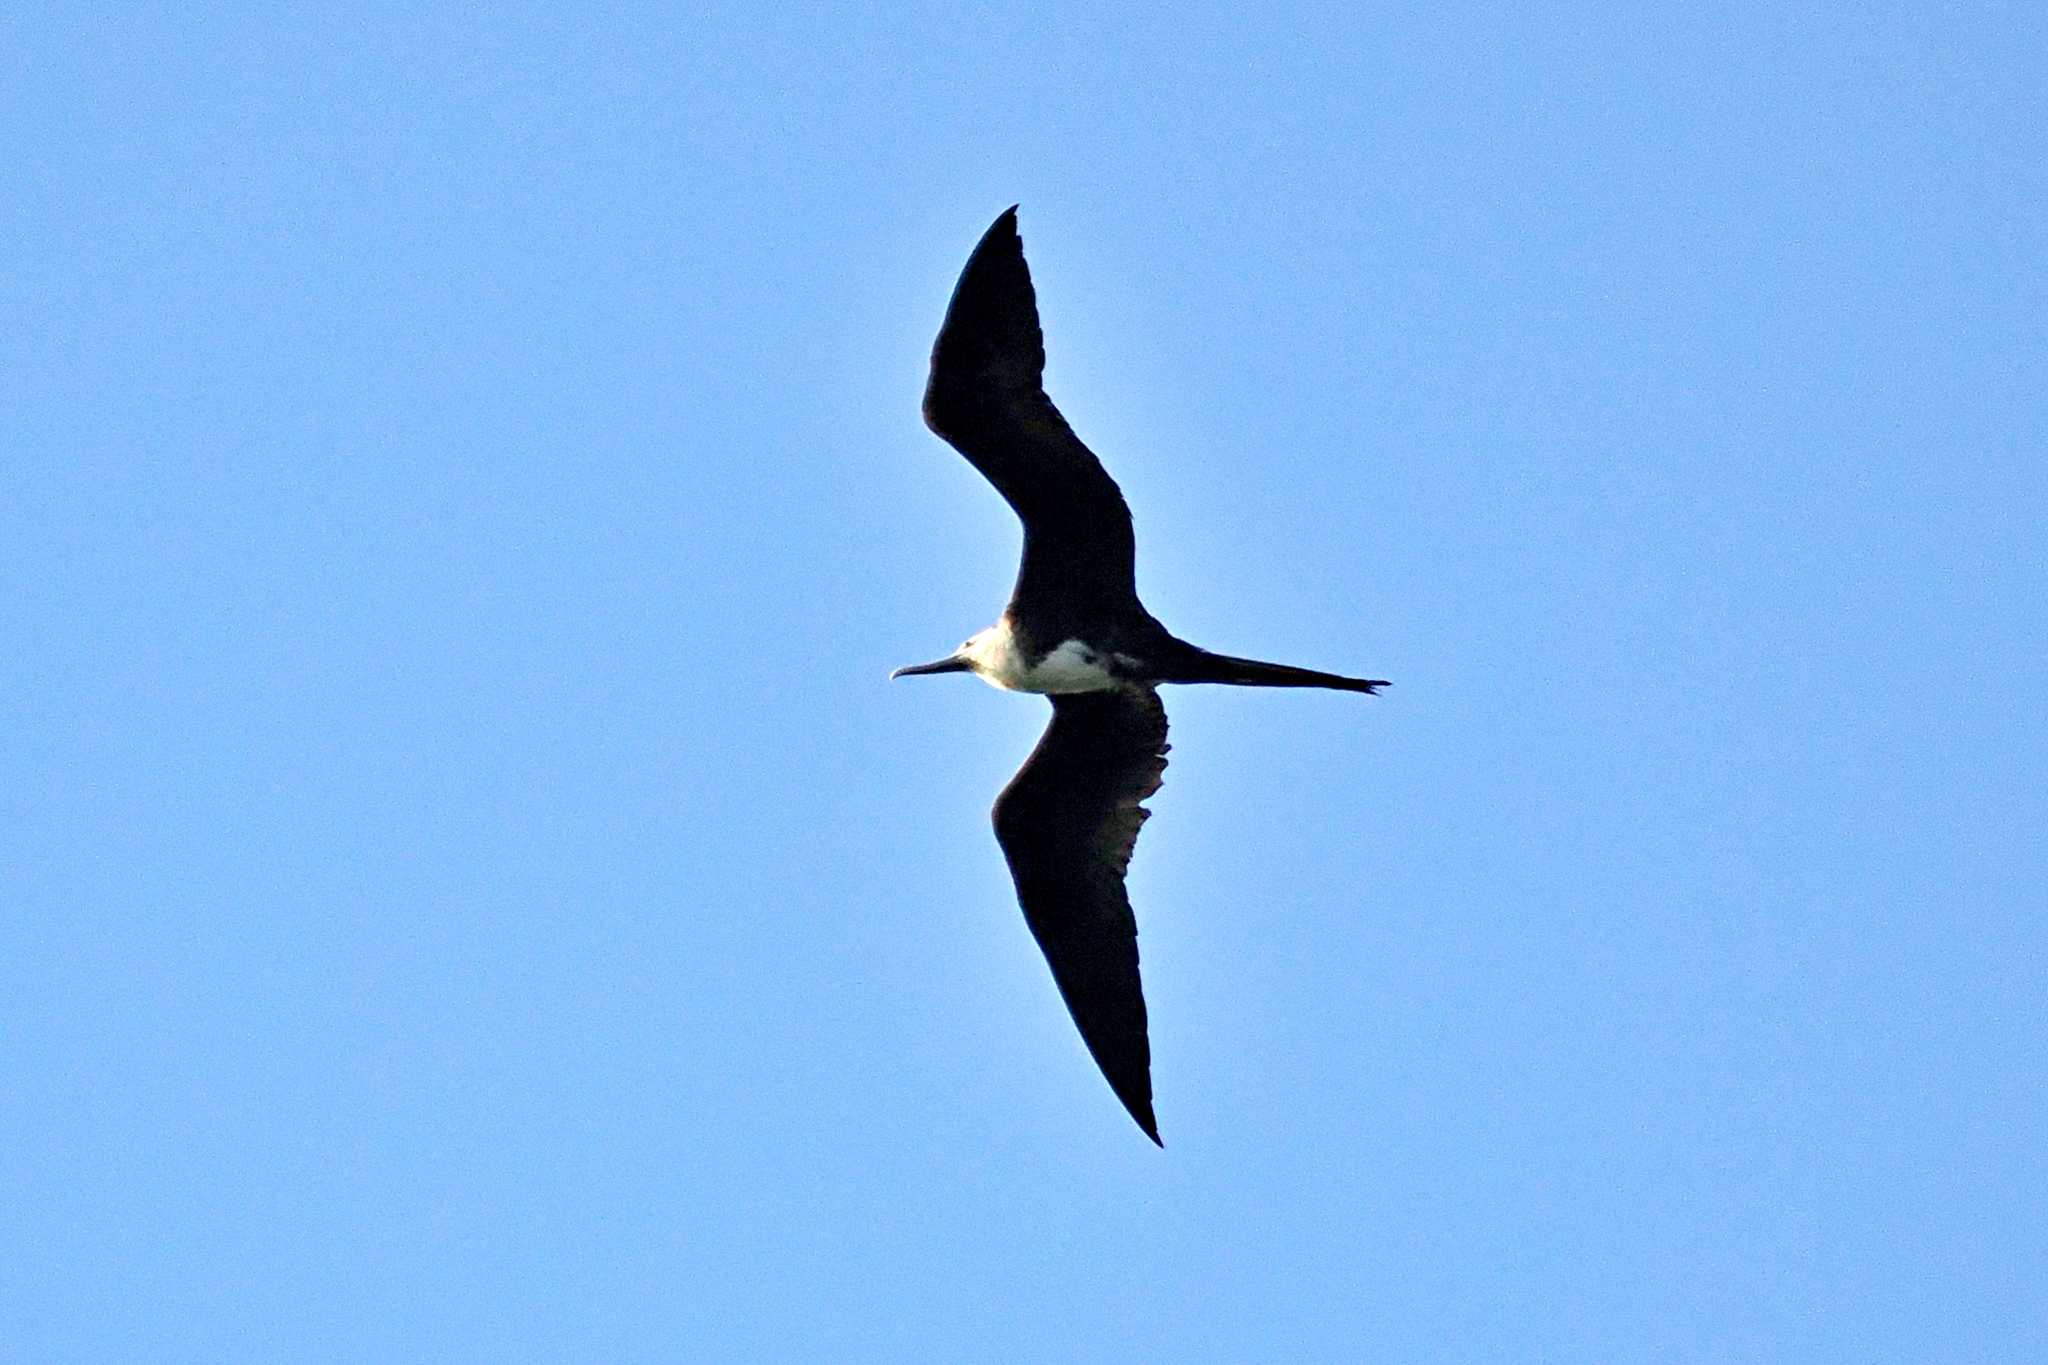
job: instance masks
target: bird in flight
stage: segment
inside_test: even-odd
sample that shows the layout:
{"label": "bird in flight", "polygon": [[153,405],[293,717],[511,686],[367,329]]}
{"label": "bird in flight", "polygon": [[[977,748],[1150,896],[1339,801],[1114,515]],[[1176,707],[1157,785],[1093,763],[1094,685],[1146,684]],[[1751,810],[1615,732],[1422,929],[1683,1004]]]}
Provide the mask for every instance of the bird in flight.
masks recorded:
{"label": "bird in flight", "polygon": [[1085,1044],[1120,1101],[1148,1137],[1161,1144],[1152,1100],[1147,1015],[1141,988],[1136,924],[1124,882],[1136,839],[1166,766],[1167,718],[1157,690],[1162,683],[1324,688],[1371,694],[1388,683],[1212,653],[1175,637],[1143,607],[1135,591],[1133,519],[1117,485],[1043,392],[1044,341],[1013,206],[989,227],[963,269],[934,346],[922,410],[927,424],[993,484],[1023,522],[1021,571],[1000,618],[944,658],[895,670],[890,677],[970,671],[997,688],[1049,695],[1053,718],[1037,746],[994,804],[993,821],[1026,919]]}

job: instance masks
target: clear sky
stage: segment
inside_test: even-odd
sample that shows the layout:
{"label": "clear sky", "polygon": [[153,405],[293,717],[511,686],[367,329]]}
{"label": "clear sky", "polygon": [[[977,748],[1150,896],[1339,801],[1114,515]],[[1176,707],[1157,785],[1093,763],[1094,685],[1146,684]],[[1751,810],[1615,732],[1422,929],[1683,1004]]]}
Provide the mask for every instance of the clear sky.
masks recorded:
{"label": "clear sky", "polygon": [[[2048,1356],[2048,724],[2048,111],[2048,26],[2038,5],[1429,6],[445,6],[13,6],[0,27],[0,1354],[24,1360],[2018,1360]],[[1045,704],[957,678],[884,681],[991,621],[1015,572],[1015,521],[917,415],[929,343],[967,250],[1015,200],[1047,323],[1050,390],[1133,504],[1147,605],[1211,648],[1396,680],[1386,697],[1173,688],[1173,763],[1134,863],[1165,1151],[1143,1140],[1093,1070],[1017,912],[986,810],[1043,725]]]}

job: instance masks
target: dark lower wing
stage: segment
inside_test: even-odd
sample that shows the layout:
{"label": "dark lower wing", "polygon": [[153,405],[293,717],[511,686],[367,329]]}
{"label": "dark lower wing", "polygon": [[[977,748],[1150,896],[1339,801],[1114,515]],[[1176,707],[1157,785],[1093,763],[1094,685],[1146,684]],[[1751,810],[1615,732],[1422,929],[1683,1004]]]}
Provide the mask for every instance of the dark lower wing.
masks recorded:
{"label": "dark lower wing", "polygon": [[998,799],[994,809],[995,830],[1013,874],[1021,907],[1084,1041],[1120,1100],[1149,1137],[1160,1142],[1152,1105],[1146,1011],[1140,981],[1136,923],[1125,889],[1125,875],[1140,827],[1149,814],[1140,804],[1160,787],[1167,749],[1167,716],[1154,689],[1132,686],[1118,691],[1054,696],[1054,718],[1035,750]]}
{"label": "dark lower wing", "polygon": [[1025,527],[1025,550],[1018,591],[1046,601],[1076,595],[1107,605],[1125,597],[1135,604],[1133,531],[1129,512],[1119,489],[1095,455],[1079,440],[1041,388],[1045,353],[1035,297],[1012,208],[991,225],[964,267],[933,350],[923,409],[927,425],[966,457],[1010,503]]}

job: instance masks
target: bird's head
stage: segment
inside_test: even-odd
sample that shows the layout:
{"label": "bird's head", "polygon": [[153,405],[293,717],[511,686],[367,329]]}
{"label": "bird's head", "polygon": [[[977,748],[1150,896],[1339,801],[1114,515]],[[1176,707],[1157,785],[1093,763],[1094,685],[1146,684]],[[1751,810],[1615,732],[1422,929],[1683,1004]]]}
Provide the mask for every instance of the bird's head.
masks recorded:
{"label": "bird's head", "polygon": [[1007,676],[1015,665],[1015,648],[1010,624],[1006,618],[966,639],[950,656],[932,662],[899,668],[890,675],[892,679],[905,676],[957,672],[973,672],[999,686],[1007,685],[996,680]]}

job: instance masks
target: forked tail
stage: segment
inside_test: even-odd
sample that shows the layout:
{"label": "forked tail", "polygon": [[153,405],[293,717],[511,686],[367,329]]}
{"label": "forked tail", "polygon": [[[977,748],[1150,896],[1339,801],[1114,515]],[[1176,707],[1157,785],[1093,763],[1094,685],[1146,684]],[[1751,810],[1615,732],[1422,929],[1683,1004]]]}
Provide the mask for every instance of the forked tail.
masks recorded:
{"label": "forked tail", "polygon": [[1372,694],[1382,687],[1390,685],[1386,680],[1369,680],[1291,666],[1221,655],[1189,646],[1189,653],[1176,661],[1174,669],[1160,681],[1179,683],[1204,683],[1272,687],[1312,687]]}

